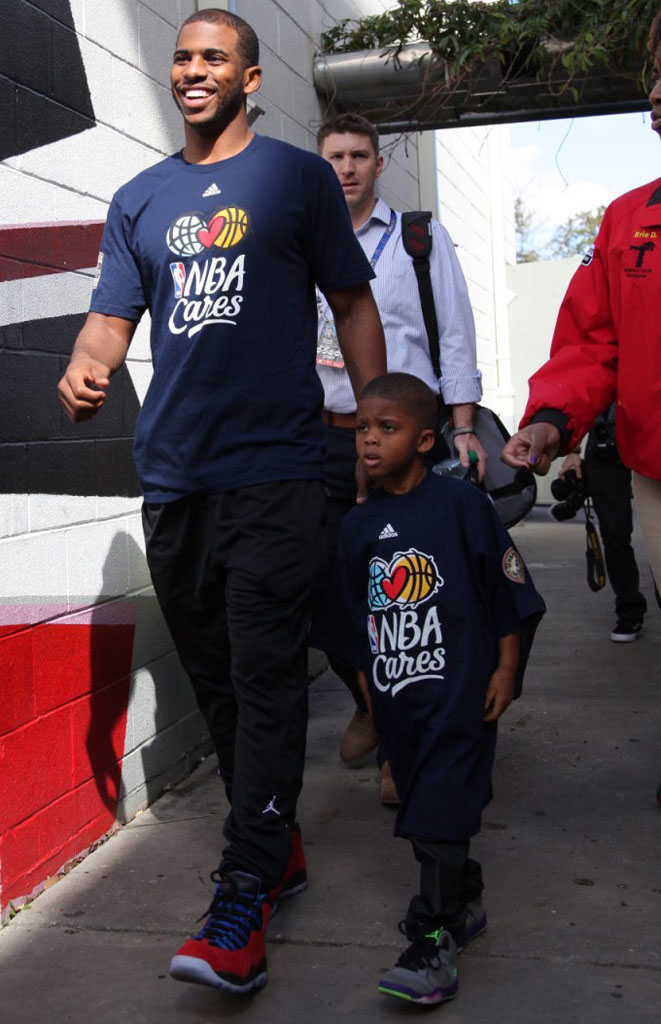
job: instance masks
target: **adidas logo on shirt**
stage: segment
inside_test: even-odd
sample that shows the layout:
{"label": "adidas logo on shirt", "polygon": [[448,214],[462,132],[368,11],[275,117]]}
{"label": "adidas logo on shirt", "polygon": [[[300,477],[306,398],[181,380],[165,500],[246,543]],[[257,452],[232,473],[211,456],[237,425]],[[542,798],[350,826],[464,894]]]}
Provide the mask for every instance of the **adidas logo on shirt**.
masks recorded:
{"label": "adidas logo on shirt", "polygon": [[379,534],[379,539],[382,540],[386,539],[390,539],[398,537],[398,533],[394,529],[391,524],[387,524]]}
{"label": "adidas logo on shirt", "polygon": [[221,191],[218,186],[213,182],[202,194],[203,197],[207,197],[221,194]]}

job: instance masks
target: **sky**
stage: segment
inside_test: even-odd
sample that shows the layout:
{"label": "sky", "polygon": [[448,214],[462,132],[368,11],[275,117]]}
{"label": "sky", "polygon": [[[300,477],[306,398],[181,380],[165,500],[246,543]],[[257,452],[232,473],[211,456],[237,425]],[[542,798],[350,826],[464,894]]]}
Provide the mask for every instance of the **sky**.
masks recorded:
{"label": "sky", "polygon": [[543,246],[558,225],[564,223],[573,214],[607,204],[617,196],[661,175],[661,140],[651,129],[649,112],[511,124],[512,174],[515,195],[519,195],[537,227],[531,239],[536,248]]}

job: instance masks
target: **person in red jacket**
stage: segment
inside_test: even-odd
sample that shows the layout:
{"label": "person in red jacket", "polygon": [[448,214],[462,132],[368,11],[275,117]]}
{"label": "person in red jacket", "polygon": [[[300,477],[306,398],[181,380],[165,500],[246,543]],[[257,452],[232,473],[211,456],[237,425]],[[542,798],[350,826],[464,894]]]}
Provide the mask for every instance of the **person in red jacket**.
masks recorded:
{"label": "person in red jacket", "polygon": [[[621,459],[632,471],[633,488],[646,550],[657,585],[661,583],[661,318],[657,307],[661,293],[661,177],[616,199],[607,209],[593,248],[586,253],[568,288],[557,319],[549,360],[531,377],[528,403],[518,431],[507,443],[501,456],[506,463],[546,475],[555,456],[573,450],[593,425],[598,414],[615,400],[617,406],[616,437]],[[661,135],[661,10],[652,24],[648,46],[654,62],[650,102],[652,107],[651,128]]]}

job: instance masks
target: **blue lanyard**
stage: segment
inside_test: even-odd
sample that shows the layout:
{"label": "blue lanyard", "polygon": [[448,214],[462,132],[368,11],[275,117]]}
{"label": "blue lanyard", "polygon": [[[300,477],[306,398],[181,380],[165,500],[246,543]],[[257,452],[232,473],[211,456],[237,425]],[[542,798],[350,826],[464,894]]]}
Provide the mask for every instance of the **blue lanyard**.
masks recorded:
{"label": "blue lanyard", "polygon": [[375,249],[370,262],[372,269],[374,269],[388,241],[394,230],[396,222],[396,213],[391,208],[390,215],[390,221]]}

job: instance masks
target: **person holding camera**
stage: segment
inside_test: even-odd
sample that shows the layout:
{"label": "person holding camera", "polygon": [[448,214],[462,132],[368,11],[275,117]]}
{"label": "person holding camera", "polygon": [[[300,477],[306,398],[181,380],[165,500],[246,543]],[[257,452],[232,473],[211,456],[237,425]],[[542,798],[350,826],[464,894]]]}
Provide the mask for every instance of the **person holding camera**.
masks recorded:
{"label": "person holding camera", "polygon": [[611,641],[621,643],[633,642],[641,633],[647,606],[646,600],[640,589],[639,573],[631,540],[633,525],[631,483],[631,471],[621,462],[615,439],[615,402],[605,414],[598,417],[588,437],[583,460],[579,451],[571,453],[564,459],[556,481],[552,485],[552,494],[561,501],[552,511],[556,518],[563,520],[573,517],[589,495],[592,501],[599,525],[608,577],[615,596],[616,623],[610,634]]}
{"label": "person holding camera", "polygon": [[[632,471],[632,484],[644,545],[657,585],[661,585],[661,386],[661,323],[658,313],[659,286],[661,279],[661,178],[657,178],[615,199],[607,208],[594,245],[586,253],[569,286],[559,312],[548,361],[530,378],[528,402],[518,431],[507,442],[500,457],[509,465],[546,475],[555,456],[574,450],[580,440],[594,425],[596,417],[615,399],[617,406],[617,445],[623,464]],[[661,137],[661,8],[652,22],[648,46],[653,64],[650,93],[651,128]]]}

